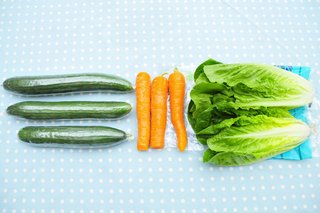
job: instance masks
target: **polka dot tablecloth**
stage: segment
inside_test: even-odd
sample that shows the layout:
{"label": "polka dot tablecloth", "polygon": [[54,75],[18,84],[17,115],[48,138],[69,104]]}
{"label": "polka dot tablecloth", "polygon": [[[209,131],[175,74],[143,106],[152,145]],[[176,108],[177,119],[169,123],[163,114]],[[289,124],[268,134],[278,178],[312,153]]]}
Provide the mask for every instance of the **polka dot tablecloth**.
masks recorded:
{"label": "polka dot tablecloth", "polygon": [[[165,72],[176,66],[190,65],[195,66],[209,57],[225,62],[260,62],[282,65],[310,66],[313,71],[311,78],[315,86],[319,84],[320,34],[320,2],[316,0],[303,1],[221,0],[170,0],[113,1],[11,0],[2,0],[0,4],[0,76],[2,81],[10,76],[27,75],[96,72],[112,73],[125,77],[133,82],[137,71],[145,70],[154,75]],[[202,153],[198,151],[179,152],[173,148],[160,151],[136,152],[135,140],[110,149],[84,150],[34,148],[19,142],[16,136],[18,130],[27,125],[92,125],[97,124],[114,126],[136,134],[135,112],[121,121],[59,121],[40,122],[23,120],[8,116],[5,112],[7,105],[26,100],[124,100],[135,104],[134,95],[86,94],[75,94],[44,97],[24,97],[11,94],[1,88],[0,115],[0,212],[200,212],[320,212],[320,158],[301,161],[270,160],[250,166],[223,168],[206,165],[201,162]],[[317,133],[319,116],[317,112],[319,105],[317,101],[310,110],[314,118],[314,134]]]}

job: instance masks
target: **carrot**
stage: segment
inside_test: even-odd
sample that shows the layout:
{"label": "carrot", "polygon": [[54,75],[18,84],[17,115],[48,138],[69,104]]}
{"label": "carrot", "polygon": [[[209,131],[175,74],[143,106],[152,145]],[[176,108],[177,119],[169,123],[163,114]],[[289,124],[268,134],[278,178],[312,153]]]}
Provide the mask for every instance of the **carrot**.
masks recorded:
{"label": "carrot", "polygon": [[185,89],[186,83],[184,75],[175,68],[174,72],[169,76],[169,86],[170,104],[171,116],[171,120],[175,129],[177,137],[177,145],[180,151],[184,151],[187,145],[187,136],[186,129],[184,121],[184,109]]}
{"label": "carrot", "polygon": [[167,113],[167,107],[168,87],[168,83],[167,79],[163,76],[158,76],[152,81],[151,92],[151,142],[150,144],[151,148],[160,149],[164,147],[164,140],[166,127]]}
{"label": "carrot", "polygon": [[140,151],[144,151],[148,150],[149,145],[150,141],[150,117],[151,117],[150,113],[151,107],[150,109],[151,99],[150,101],[151,95],[151,79],[149,74],[145,72],[141,72],[137,75],[136,80],[136,110],[138,126],[138,130],[137,149]]}

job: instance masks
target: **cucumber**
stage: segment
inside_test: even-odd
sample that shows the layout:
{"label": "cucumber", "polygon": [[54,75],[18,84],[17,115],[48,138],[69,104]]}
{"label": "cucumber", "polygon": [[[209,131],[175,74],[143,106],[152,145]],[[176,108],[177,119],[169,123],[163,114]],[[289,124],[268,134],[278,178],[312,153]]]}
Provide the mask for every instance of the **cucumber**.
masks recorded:
{"label": "cucumber", "polygon": [[4,81],[3,85],[5,89],[18,93],[32,95],[36,95],[56,93],[83,91],[106,90],[124,92],[128,92],[133,90],[132,84],[128,81],[122,78],[113,75],[94,73],[84,73],[82,74],[73,74],[57,75],[35,76],[16,77],[10,78]]}
{"label": "cucumber", "polygon": [[129,113],[132,108],[130,104],[125,102],[101,102],[79,101],[50,102],[32,101],[25,101],[27,102],[22,102],[12,105],[7,108],[7,113],[13,115],[29,119],[69,119],[92,118],[103,118],[112,119],[119,118]]}
{"label": "cucumber", "polygon": [[35,145],[38,145],[44,147],[50,147],[73,148],[96,148],[113,146],[118,144],[126,140],[128,135],[124,131],[117,129],[109,127],[103,126],[29,126],[22,129],[17,133],[21,141]]}

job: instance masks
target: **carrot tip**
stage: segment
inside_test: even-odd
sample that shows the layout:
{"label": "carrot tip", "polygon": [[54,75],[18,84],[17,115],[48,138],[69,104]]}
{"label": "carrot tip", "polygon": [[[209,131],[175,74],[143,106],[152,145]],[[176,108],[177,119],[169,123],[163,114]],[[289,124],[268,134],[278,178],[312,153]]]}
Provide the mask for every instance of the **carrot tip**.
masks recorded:
{"label": "carrot tip", "polygon": [[138,151],[148,151],[148,147],[143,147],[139,146],[137,147]]}
{"label": "carrot tip", "polygon": [[181,143],[178,142],[177,144],[177,148],[182,152],[186,149],[187,145],[187,141],[183,143],[179,142]]}
{"label": "carrot tip", "polygon": [[164,145],[151,145],[149,146],[153,149],[163,149],[164,147]]}
{"label": "carrot tip", "polygon": [[186,147],[184,146],[185,147],[181,147],[179,146],[178,148],[180,152],[184,152]]}

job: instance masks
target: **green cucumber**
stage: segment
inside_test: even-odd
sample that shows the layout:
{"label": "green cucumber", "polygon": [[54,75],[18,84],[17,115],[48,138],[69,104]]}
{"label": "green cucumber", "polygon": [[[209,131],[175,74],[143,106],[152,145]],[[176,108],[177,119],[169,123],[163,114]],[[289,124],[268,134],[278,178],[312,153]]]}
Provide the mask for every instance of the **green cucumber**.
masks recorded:
{"label": "green cucumber", "polygon": [[128,81],[122,78],[113,75],[94,73],[85,73],[83,74],[73,74],[57,75],[35,76],[30,76],[16,77],[10,78],[4,81],[3,85],[5,89],[15,92],[23,94],[36,95],[56,93],[72,92],[83,91],[106,90],[124,92],[128,92],[133,90],[132,84]]}
{"label": "green cucumber", "polygon": [[126,140],[128,136],[124,131],[117,129],[109,127],[103,126],[29,126],[22,129],[17,133],[21,141],[29,143],[35,145],[39,145],[45,147],[77,148],[96,148],[113,146],[118,144]]}
{"label": "green cucumber", "polygon": [[29,119],[70,119],[93,118],[101,119],[103,118],[112,119],[119,118],[126,115],[130,112],[132,108],[130,104],[125,102],[101,102],[79,101],[50,102],[32,101],[25,101],[27,102],[22,102],[12,105],[7,108],[7,113],[13,115]]}

